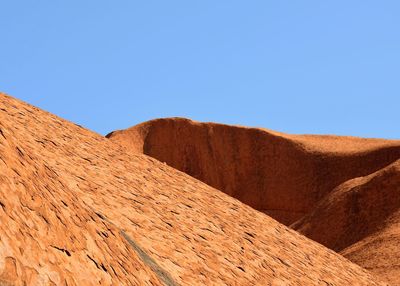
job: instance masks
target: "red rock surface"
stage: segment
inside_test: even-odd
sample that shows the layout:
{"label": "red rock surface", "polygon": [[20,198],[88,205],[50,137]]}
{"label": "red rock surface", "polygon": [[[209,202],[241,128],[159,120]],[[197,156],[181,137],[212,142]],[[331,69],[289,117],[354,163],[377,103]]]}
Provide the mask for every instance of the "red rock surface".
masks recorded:
{"label": "red rock surface", "polygon": [[103,137],[1,93],[0,103],[0,285],[211,285],[378,285],[378,281],[366,271],[330,250],[310,240],[261,213],[187,175],[144,155],[130,153]]}
{"label": "red rock surface", "polygon": [[318,204],[312,212],[296,223],[292,227],[311,238],[342,254],[354,262],[374,272],[393,285],[400,285],[400,163],[400,159],[388,166],[370,175],[349,180],[336,188]]}
{"label": "red rock surface", "polygon": [[147,154],[212,186],[273,217],[283,223],[289,225],[311,211],[317,203],[337,186],[349,179],[370,174],[400,158],[400,141],[331,136],[316,136],[308,135],[298,136],[285,134],[263,129],[249,128],[211,123],[201,123],[179,118],[168,118],[149,121],[126,130],[112,132],[108,137],[135,152]]}
{"label": "red rock surface", "polygon": [[341,253],[358,264],[371,270],[396,285],[400,285],[400,255],[398,251],[400,244],[399,206],[400,186],[398,166],[400,157],[400,141],[337,136],[291,135],[268,130],[210,123],[201,123],[179,118],[169,118],[149,121],[125,130],[112,132],[107,137],[134,152],[147,154],[212,186],[271,216],[330,248]]}

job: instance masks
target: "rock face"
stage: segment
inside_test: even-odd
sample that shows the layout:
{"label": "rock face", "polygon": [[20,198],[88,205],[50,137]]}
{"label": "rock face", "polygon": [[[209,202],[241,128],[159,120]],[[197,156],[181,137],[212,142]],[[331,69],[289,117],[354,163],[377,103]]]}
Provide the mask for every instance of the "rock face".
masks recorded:
{"label": "rock face", "polygon": [[271,216],[284,224],[290,225],[311,211],[317,203],[337,186],[350,179],[372,173],[388,165],[400,157],[400,141],[381,140],[331,136],[295,136],[261,129],[232,126],[210,123],[200,123],[185,119],[171,118],[149,121],[126,130],[113,132],[106,136],[135,152],[147,154],[210,185]]}
{"label": "rock face", "polygon": [[380,285],[368,272],[328,249],[314,242],[233,198],[183,173],[142,154],[133,154],[103,137],[22,102],[0,94],[0,285],[223,285]]}
{"label": "rock face", "polygon": [[370,175],[350,180],[337,187],[317,205],[311,213],[295,223],[292,227],[311,238],[342,254],[354,262],[368,269],[372,270],[380,276],[395,285],[400,285],[400,275],[399,268],[400,254],[399,250],[400,244],[400,159],[388,166]]}
{"label": "rock face", "polygon": [[107,137],[134,152],[147,154],[212,186],[267,214],[332,249],[341,253],[358,264],[371,270],[394,284],[400,285],[400,274],[398,248],[400,244],[400,215],[396,215],[399,210],[400,187],[398,167],[400,156],[400,140],[366,139],[353,137],[302,135],[290,135],[263,129],[249,128],[210,123],[201,123],[179,118],[168,118],[149,121],[125,130],[112,132]]}

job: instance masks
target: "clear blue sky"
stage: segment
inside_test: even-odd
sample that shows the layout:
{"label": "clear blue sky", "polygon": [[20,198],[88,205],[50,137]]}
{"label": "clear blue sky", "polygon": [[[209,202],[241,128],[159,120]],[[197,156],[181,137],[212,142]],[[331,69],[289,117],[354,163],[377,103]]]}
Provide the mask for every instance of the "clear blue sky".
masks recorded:
{"label": "clear blue sky", "polygon": [[198,120],[263,127],[291,133],[339,134],[373,137],[400,138],[400,1],[266,1],[235,1],[231,0],[193,1],[121,1],[75,1],[45,0],[25,1],[1,1],[0,8],[0,90],[102,134],[157,117],[181,116]]}

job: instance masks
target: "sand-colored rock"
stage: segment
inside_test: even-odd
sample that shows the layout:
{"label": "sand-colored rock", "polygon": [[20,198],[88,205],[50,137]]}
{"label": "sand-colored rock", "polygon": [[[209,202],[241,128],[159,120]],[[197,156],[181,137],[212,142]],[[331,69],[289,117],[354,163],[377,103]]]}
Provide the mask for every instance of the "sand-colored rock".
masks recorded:
{"label": "sand-colored rock", "polygon": [[330,250],[312,241],[263,214],[187,175],[145,155],[129,153],[109,140],[48,113],[2,94],[0,100],[0,285],[118,285],[317,285],[378,285],[377,280],[366,271]]}
{"label": "sand-colored rock", "polygon": [[201,123],[179,118],[168,118],[149,121],[125,130],[112,132],[107,137],[134,152],[147,154],[211,185],[288,225],[316,241],[332,249],[341,253],[354,262],[372,271],[395,285],[400,285],[400,223],[400,175],[399,170],[400,140],[367,139],[354,137],[306,135],[290,135],[269,130],[209,123]]}

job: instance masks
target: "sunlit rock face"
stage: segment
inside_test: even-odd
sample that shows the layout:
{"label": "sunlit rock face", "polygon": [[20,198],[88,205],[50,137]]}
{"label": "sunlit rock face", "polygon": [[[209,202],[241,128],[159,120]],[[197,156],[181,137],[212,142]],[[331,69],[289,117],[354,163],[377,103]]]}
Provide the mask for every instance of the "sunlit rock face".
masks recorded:
{"label": "sunlit rock face", "polygon": [[334,252],[279,223],[266,215],[190,176],[146,155],[133,153],[103,137],[1,93],[0,98],[0,285],[235,285],[375,285],[382,285],[372,274]]}
{"label": "sunlit rock face", "polygon": [[211,123],[201,123],[181,118],[166,118],[149,121],[125,130],[112,132],[107,137],[123,146],[132,153],[149,155],[238,199],[242,202],[268,215],[332,249],[342,253],[348,258],[394,283],[399,283],[400,272],[396,265],[400,258],[395,250],[400,240],[398,221],[399,200],[398,159],[400,159],[400,140],[369,139],[352,137],[311,135],[290,135],[269,130]]}

